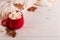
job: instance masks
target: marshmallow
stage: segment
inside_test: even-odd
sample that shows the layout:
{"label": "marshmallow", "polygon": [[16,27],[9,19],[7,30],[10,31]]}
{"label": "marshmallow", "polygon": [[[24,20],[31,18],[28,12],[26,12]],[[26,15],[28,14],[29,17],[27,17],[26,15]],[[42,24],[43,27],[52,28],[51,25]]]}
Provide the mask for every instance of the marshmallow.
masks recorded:
{"label": "marshmallow", "polygon": [[11,14],[9,14],[9,18],[14,19],[12,20],[17,19],[21,18],[22,14],[23,13],[17,12],[13,11],[15,12],[11,12]]}

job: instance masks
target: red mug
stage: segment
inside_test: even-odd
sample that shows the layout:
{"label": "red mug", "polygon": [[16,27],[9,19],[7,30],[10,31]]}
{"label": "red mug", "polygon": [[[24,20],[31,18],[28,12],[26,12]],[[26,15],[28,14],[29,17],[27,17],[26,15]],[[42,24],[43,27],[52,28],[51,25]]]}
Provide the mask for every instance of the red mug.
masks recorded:
{"label": "red mug", "polygon": [[[22,27],[24,23],[24,18],[22,13],[21,17],[22,16],[21,18],[13,20],[11,18],[7,17],[7,19],[2,20],[2,25],[9,28],[14,30],[17,29],[21,28]],[[6,26],[6,22],[7,22],[9,26]]]}

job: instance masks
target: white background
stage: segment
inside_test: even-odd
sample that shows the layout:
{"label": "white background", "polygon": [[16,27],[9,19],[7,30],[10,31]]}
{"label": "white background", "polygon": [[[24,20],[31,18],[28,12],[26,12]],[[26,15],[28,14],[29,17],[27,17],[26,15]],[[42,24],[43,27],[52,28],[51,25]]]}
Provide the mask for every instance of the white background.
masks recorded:
{"label": "white background", "polygon": [[60,40],[60,0],[57,0],[55,7],[49,8],[44,8],[40,7],[34,12],[29,12],[25,11],[23,12],[24,16],[25,23],[23,27],[21,29],[17,30],[16,29],[17,34],[18,35],[14,38],[7,36],[9,35],[5,35],[1,37],[0,36],[0,40]]}

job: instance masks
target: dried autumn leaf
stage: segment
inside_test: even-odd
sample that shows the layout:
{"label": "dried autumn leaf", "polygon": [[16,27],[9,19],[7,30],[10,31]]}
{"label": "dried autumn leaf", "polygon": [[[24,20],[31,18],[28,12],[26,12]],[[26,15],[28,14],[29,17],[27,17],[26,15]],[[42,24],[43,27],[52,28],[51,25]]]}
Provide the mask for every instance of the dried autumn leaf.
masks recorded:
{"label": "dried autumn leaf", "polygon": [[0,13],[0,19],[2,17],[2,13]]}
{"label": "dried autumn leaf", "polygon": [[23,10],[24,9],[24,5],[20,4],[14,4],[14,6],[21,10]]}
{"label": "dried autumn leaf", "polygon": [[27,11],[29,11],[33,12],[38,8],[33,6],[27,9]]}
{"label": "dried autumn leaf", "polygon": [[35,2],[34,5],[39,6],[41,6],[41,0],[36,0],[36,4]]}
{"label": "dried autumn leaf", "polygon": [[8,28],[6,30],[8,35],[14,37],[16,36],[16,32],[15,31]]}

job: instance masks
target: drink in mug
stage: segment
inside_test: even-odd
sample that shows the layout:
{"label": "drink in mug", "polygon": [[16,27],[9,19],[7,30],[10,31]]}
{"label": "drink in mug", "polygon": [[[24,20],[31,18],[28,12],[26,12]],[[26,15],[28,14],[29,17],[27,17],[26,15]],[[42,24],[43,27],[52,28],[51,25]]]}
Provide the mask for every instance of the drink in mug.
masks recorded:
{"label": "drink in mug", "polygon": [[8,19],[3,20],[2,23],[3,26],[7,26],[3,23],[5,22],[8,22],[8,26],[9,24],[8,28],[13,29],[18,29],[22,27],[24,23],[24,20],[22,12],[18,11],[16,11],[9,13],[9,14],[7,18]]}

